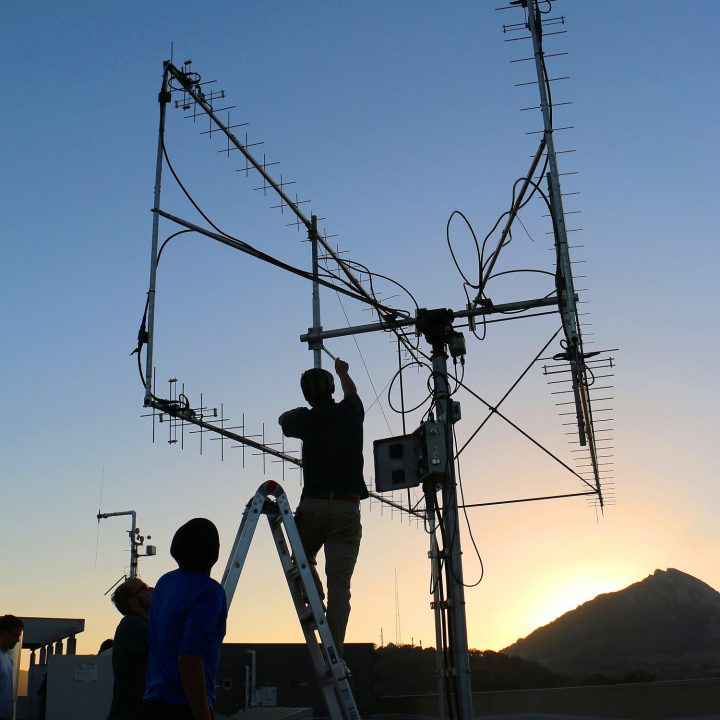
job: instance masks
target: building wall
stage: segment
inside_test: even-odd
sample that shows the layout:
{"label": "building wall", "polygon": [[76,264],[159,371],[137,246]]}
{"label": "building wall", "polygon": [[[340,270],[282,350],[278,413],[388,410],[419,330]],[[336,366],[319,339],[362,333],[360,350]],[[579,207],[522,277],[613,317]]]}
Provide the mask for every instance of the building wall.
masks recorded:
{"label": "building wall", "polygon": [[105,720],[112,700],[113,677],[111,652],[100,655],[53,655],[48,658],[48,674],[46,720],[67,720],[71,718],[86,720]]}
{"label": "building wall", "polygon": [[[217,710],[229,714],[239,711],[244,705],[245,690],[244,686],[245,668],[248,661],[247,651],[251,650],[256,652],[256,685],[258,689],[266,686],[277,688],[277,705],[281,707],[312,707],[315,715],[324,716],[327,712],[307,647],[304,643],[292,644],[253,644],[225,643],[222,648],[218,677]],[[352,672],[350,686],[360,713],[366,715],[374,712],[374,660],[373,645],[368,643],[345,643],[345,658]]]}

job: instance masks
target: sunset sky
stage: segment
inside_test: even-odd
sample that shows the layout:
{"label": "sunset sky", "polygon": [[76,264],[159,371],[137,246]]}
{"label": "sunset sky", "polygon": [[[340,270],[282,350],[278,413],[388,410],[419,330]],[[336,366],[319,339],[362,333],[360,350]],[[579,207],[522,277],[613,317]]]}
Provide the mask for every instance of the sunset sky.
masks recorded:
{"label": "sunset sky", "polygon": [[[127,519],[96,520],[96,513],[133,509],[159,555],[141,561],[141,576],[151,584],[174,566],[168,551],[174,529],[193,516],[211,517],[221,532],[220,576],[245,504],[262,480],[279,479],[296,505],[301,489],[297,472],[226,444],[222,463],[218,441],[185,432],[185,449],[167,443],[167,428],[146,418],[133,350],[148,284],[161,61],[193,59],[193,69],[226,91],[238,129],[290,184],[346,256],[404,284],[422,307],[464,308],[465,297],[444,236],[447,219],[455,208],[465,213],[481,240],[511,203],[512,183],[527,171],[542,125],[538,111],[519,112],[537,100],[532,64],[509,62],[529,54],[529,43],[504,42],[503,23],[521,22],[521,11],[495,12],[502,2],[356,2],[60,3],[44,1],[8,4],[0,31],[5,72],[1,244],[3,331],[2,495],[1,614],[86,618],[78,649],[92,654],[120,619],[104,593],[128,568]],[[498,650],[600,593],[618,590],[660,568],[675,567],[720,589],[717,434],[718,282],[717,190],[720,186],[718,2],[557,0],[551,15],[565,17],[567,34],[546,38],[546,51],[570,53],[548,60],[554,95],[558,123],[573,128],[557,135],[562,173],[572,215],[581,296],[588,315],[587,349],[617,349],[613,392],[615,501],[601,515],[582,498],[468,509],[469,524],[484,565],[483,581],[466,591],[469,645]],[[169,377],[183,382],[193,405],[223,406],[230,423],[279,443],[278,414],[303,402],[297,379],[313,358],[298,337],[312,324],[310,287],[307,282],[199,236],[186,235],[168,245],[159,268],[156,355],[158,394],[166,394]],[[406,518],[370,502],[363,505],[364,540],[354,582],[348,642],[411,642],[434,645],[426,532]],[[203,210],[226,231],[289,263],[310,268],[310,247],[253,179],[240,174],[241,160],[221,154],[222,142],[173,108],[168,114],[167,148],[177,172]],[[468,504],[583,490],[577,480],[508,426],[494,418],[461,456],[461,475]],[[228,642],[301,642],[301,633],[266,527],[260,527],[230,612]],[[560,324],[553,316],[492,324],[483,342],[467,335],[465,383],[489,402],[498,401]],[[366,480],[373,481],[372,440],[402,433],[401,418],[389,408],[385,389],[399,362],[391,336],[381,333],[328,341],[329,351],[346,359],[366,406]],[[571,449],[539,363],[502,406],[506,415],[568,462]],[[546,209],[533,199],[498,269],[554,268]],[[499,278],[487,292],[496,303],[542,296],[552,288],[547,276],[519,274]],[[323,324],[327,329],[372,322],[372,314],[357,302],[322,291]],[[199,219],[166,171],[162,207],[194,222]],[[461,445],[484,417],[483,405],[461,390]],[[466,227],[452,225],[452,242],[462,268],[472,275],[476,256]],[[478,580],[481,566],[465,526],[462,539],[466,583]],[[427,374],[410,372],[406,384],[408,407],[422,401]],[[409,297],[384,285],[390,304],[412,311]],[[408,431],[420,422],[420,410],[408,417]],[[396,624],[396,574],[401,624]]]}

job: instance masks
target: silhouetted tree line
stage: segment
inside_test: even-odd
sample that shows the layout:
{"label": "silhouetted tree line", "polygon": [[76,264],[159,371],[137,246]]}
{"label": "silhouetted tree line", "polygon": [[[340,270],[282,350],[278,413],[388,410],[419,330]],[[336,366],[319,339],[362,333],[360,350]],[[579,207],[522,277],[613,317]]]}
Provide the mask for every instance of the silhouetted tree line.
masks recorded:
{"label": "silhouetted tree line", "polygon": [[[639,670],[617,677],[597,674],[582,678],[576,678],[556,673],[537,663],[513,656],[488,650],[471,650],[469,655],[473,692],[508,690],[517,690],[650,681],[655,679],[654,675]],[[377,691],[380,696],[425,694],[437,692],[437,665],[435,649],[391,644],[377,649],[375,670]]]}

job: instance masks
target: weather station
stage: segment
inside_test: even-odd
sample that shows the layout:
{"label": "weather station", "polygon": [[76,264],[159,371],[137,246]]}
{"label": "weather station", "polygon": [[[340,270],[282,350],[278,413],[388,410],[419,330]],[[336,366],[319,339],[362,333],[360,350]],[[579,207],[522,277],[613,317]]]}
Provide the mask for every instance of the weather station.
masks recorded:
{"label": "weather station", "polygon": [[[105,513],[98,511],[97,518],[99,527],[100,520],[121,516],[130,516],[131,520],[131,528],[127,533],[129,538],[130,554],[129,575],[123,574],[120,578],[106,593],[107,594],[118,584],[128,578],[136,578],[138,575],[138,562],[140,557],[151,557],[157,555],[157,549],[155,545],[149,544],[145,545],[145,540],[151,540],[151,535],[143,536],[137,525],[137,514],[135,510],[113,512]],[[144,545],[145,553],[140,552]]]}

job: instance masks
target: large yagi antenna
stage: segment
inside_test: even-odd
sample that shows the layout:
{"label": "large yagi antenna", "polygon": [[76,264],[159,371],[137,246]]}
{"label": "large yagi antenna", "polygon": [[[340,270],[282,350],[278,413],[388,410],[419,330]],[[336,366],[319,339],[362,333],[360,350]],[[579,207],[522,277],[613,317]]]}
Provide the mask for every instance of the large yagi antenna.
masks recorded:
{"label": "large yagi antenna", "polygon": [[[568,227],[567,216],[579,214],[580,210],[565,211],[564,197],[577,197],[580,192],[562,192],[560,176],[575,176],[577,171],[560,172],[557,155],[576,152],[573,148],[556,149],[556,135],[574,128],[558,121],[554,108],[569,106],[572,102],[553,98],[553,84],[570,79],[568,74],[549,72],[546,59],[568,56],[564,51],[546,52],[543,38],[565,34],[566,16],[555,14],[552,2],[533,0],[517,0],[500,9],[521,8],[524,14],[524,21],[502,25],[507,42],[529,44],[533,51],[510,62],[534,65],[535,80],[516,83],[517,87],[538,87],[539,104],[523,107],[521,111],[540,110],[543,127],[527,134],[541,134],[541,142],[526,180],[546,199],[556,258],[555,284],[563,331],[561,350],[552,356],[553,364],[543,364],[543,371],[553,377],[552,384],[570,385],[568,389],[554,389],[553,393],[563,395],[556,402],[566,427],[572,425],[565,419],[574,414],[575,436],[583,461],[577,464],[583,478],[591,482],[596,490],[595,499],[601,510],[605,502],[603,491],[611,477],[611,450],[609,418],[612,386],[607,382],[614,367],[614,360],[606,350],[586,351],[583,339],[582,314],[579,310],[574,268],[568,234],[582,232],[582,227]],[[507,235],[504,231],[492,260],[491,269]],[[599,378],[606,381],[596,388],[602,395],[593,393],[593,385]],[[536,169],[544,151],[544,166],[536,176]],[[506,231],[514,220],[512,214],[506,225]],[[542,195],[541,186],[545,187],[547,195]],[[602,369],[602,379],[597,375]]]}

